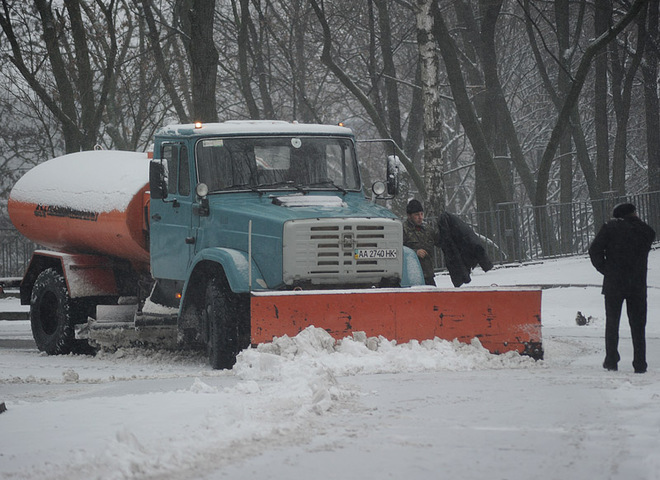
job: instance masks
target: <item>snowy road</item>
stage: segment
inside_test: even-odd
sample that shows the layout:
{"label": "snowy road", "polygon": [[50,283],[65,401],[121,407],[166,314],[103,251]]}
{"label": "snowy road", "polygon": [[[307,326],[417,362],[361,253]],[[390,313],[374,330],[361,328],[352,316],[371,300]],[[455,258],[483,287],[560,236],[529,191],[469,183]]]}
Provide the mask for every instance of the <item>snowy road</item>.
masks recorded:
{"label": "snowy road", "polygon": [[[514,355],[492,356],[479,347],[440,341],[396,346],[383,342],[375,352],[350,339],[333,349],[321,331],[310,330],[289,341],[243,352],[232,372],[210,370],[201,356],[138,350],[87,356],[44,357],[33,347],[28,321],[0,321],[0,399],[8,408],[0,417],[0,479],[172,478],[237,479],[256,477],[260,479],[457,479],[660,479],[660,300],[660,251],[651,255],[648,331],[649,373],[641,375],[632,374],[630,338],[626,323],[622,322],[620,371],[608,373],[602,369],[604,323],[601,291],[594,286],[545,289],[543,293],[544,362]],[[601,280],[585,258],[556,260],[530,266],[475,273],[472,285],[554,284],[597,285]],[[590,326],[576,326],[576,311],[594,317]],[[437,283],[448,287],[449,279],[440,276]]]}

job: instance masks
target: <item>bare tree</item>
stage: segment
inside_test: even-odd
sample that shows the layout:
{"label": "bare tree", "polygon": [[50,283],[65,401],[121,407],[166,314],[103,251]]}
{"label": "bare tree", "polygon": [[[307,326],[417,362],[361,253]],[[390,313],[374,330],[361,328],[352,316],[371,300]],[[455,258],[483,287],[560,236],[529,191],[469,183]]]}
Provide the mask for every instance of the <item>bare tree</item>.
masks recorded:
{"label": "bare tree", "polygon": [[[536,18],[549,18],[543,10],[534,10],[530,1],[524,0],[526,32],[534,55],[536,66],[543,85],[557,112],[562,108],[562,101],[568,93],[572,77],[572,65],[576,53],[582,49],[580,41],[586,2],[580,2],[576,6],[578,14],[572,14],[564,11],[568,6],[564,3],[554,3],[555,23],[561,24],[561,28],[549,24],[548,29],[556,33],[557,53],[547,55],[551,58],[549,67],[541,53],[538,37],[541,37],[543,45],[547,43]],[[572,219],[569,203],[572,199],[575,172],[573,166],[572,157],[576,156],[591,199],[596,200],[602,197],[602,189],[599,185],[590,155],[587,138],[583,126],[577,101],[570,115],[569,127],[573,145],[569,144],[571,139],[565,135],[562,139],[560,156],[559,196],[562,206],[560,223],[562,244],[565,251],[570,251],[570,243],[572,239]],[[595,95],[598,100],[594,100],[596,116],[595,121],[597,160],[604,155],[603,163],[608,164],[607,73],[607,59],[605,50],[596,56]],[[572,38],[569,32],[569,21],[566,17],[577,17]],[[550,72],[552,66],[556,72],[557,81],[553,82]],[[601,65],[602,58],[605,63]],[[608,173],[604,175],[607,180]]]}
{"label": "bare tree", "polygon": [[648,6],[645,54],[645,59],[642,65],[642,71],[644,83],[644,97],[646,128],[646,138],[648,161],[648,185],[650,191],[660,191],[660,103],[658,99],[657,85],[658,81],[658,68],[660,39],[658,23],[660,0],[650,0]]}
{"label": "bare tree", "polygon": [[[354,96],[373,122],[376,129],[383,138],[392,138],[391,134],[385,119],[382,118],[374,104],[363,90],[339,64],[335,61],[335,53],[333,49],[333,38],[329,23],[326,14],[325,8],[320,5],[316,0],[309,0],[322,28],[323,36],[323,46],[321,56],[321,60],[339,80],[350,93]],[[425,199],[426,195],[424,182],[414,166],[408,155],[397,145],[397,153],[401,161],[411,176],[416,186]]]}
{"label": "bare tree", "polygon": [[136,8],[133,0],[121,0],[118,15],[122,18],[124,27],[120,38],[116,66],[116,82],[109,95],[102,125],[100,144],[106,148],[134,151],[147,150],[153,139],[153,132],[163,124],[166,117],[171,117],[172,107],[171,97],[167,94],[160,76],[152,73],[158,71],[157,61],[149,40],[149,30],[144,13]]}
{"label": "bare tree", "polygon": [[543,153],[538,172],[535,205],[540,206],[545,205],[547,201],[548,181],[551,167],[560,142],[570,122],[570,118],[573,113],[594,58],[600,51],[633,21],[647,0],[635,0],[626,12],[609,30],[593,41],[585,49],[578,66],[572,77],[571,84],[564,99],[549,140]]}
{"label": "bare tree", "polygon": [[[175,82],[170,72],[169,63],[165,59],[165,54],[163,50],[163,43],[153,11],[152,0],[140,0],[141,13],[144,17],[148,30],[148,35],[155,64],[161,80],[180,122],[185,123],[190,122],[188,112],[184,106],[182,99],[183,95],[176,87]],[[175,30],[171,27],[170,31]]]}
{"label": "bare tree", "polygon": [[[64,0],[62,9],[53,10],[52,3],[45,0],[35,0],[36,18],[30,5],[22,4],[10,4],[7,0],[3,0],[0,15],[0,25],[11,48],[9,59],[32,89],[60,123],[65,142],[65,151],[70,152],[92,148],[98,139],[102,117],[115,77],[115,64],[117,49],[115,17],[116,5],[114,0],[104,3],[100,1],[94,3],[99,10],[94,10],[93,6],[76,0]],[[41,33],[45,47],[45,52],[34,42],[29,41],[35,38],[30,34],[25,35],[27,25],[36,25],[41,28]],[[92,23],[92,20],[100,22],[103,33],[108,39],[108,43],[89,43],[90,35],[101,34],[94,29],[100,23]],[[92,69],[92,58],[105,59],[99,71]],[[42,61],[44,57],[48,60],[48,70]],[[99,50],[90,51],[90,46]],[[50,78],[54,79],[54,84],[50,84]]]}

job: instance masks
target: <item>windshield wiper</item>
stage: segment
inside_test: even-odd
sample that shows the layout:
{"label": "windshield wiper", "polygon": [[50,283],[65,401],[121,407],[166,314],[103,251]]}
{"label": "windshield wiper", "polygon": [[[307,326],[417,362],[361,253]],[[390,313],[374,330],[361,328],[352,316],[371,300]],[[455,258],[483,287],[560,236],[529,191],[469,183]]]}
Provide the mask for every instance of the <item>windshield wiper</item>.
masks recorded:
{"label": "windshield wiper", "polygon": [[256,193],[261,193],[259,189],[256,187],[250,184],[237,184],[227,187],[223,188],[222,190],[218,190],[218,192],[222,191],[233,190],[239,190],[243,189],[245,190],[249,190]]}
{"label": "windshield wiper", "polygon": [[347,190],[340,186],[335,183],[334,181],[330,180],[324,180],[326,181],[322,181],[309,184],[310,187],[321,186],[331,186],[340,191],[344,194],[348,194]]}
{"label": "windshield wiper", "polygon": [[262,188],[287,187],[291,187],[297,189],[298,191],[305,192],[305,189],[299,184],[295,184],[294,181],[288,180],[290,181],[284,181],[269,183],[263,183],[256,186]]}

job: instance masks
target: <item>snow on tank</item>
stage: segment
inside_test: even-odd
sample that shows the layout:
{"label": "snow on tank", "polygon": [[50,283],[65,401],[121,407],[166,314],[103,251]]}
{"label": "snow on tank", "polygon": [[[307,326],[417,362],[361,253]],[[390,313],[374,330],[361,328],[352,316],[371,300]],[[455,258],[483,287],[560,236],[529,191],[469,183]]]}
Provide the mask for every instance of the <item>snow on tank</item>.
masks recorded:
{"label": "snow on tank", "polygon": [[40,203],[96,212],[124,211],[134,194],[148,182],[149,160],[146,153],[118,151],[85,151],[66,155],[49,160],[33,168],[16,183],[10,195],[13,200],[26,203]]}
{"label": "snow on tank", "polygon": [[90,151],[70,154],[49,160],[31,169],[19,180],[11,191],[8,206],[9,214],[13,224],[24,235],[40,245],[71,253],[97,253],[115,256],[134,261],[148,262],[149,258],[146,231],[145,210],[148,199],[149,160],[146,153],[115,151]]}

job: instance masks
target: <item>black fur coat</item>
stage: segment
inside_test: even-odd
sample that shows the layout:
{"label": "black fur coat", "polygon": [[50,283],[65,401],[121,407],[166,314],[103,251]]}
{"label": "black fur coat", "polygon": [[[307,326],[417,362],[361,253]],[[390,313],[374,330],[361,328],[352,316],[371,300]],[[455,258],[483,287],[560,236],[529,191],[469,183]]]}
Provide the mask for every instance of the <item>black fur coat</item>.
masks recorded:
{"label": "black fur coat", "polygon": [[457,287],[471,282],[470,272],[478,265],[485,271],[492,269],[493,264],[486,252],[482,241],[467,224],[462,221],[455,215],[444,212],[437,217],[438,235],[437,243],[442,249],[446,265],[453,285]]}

